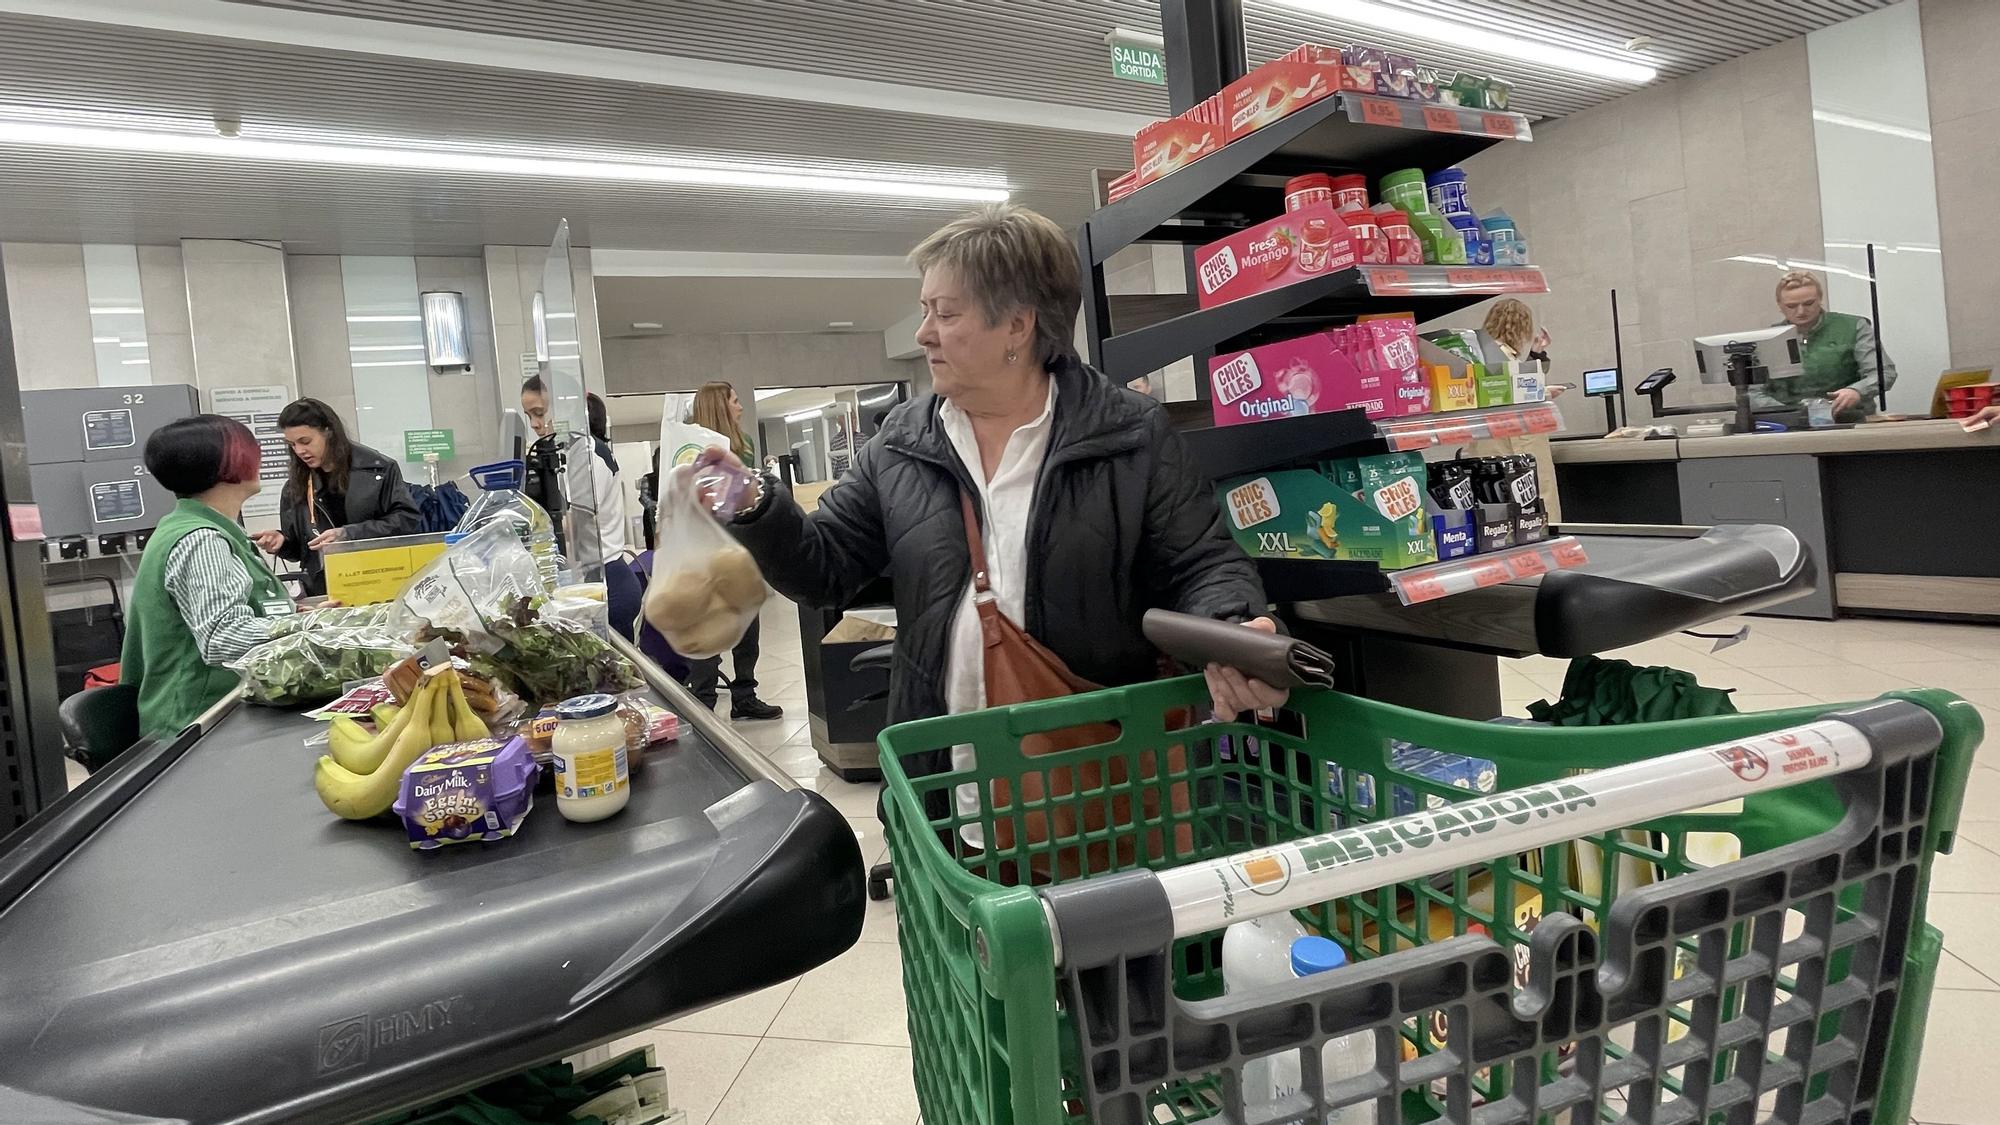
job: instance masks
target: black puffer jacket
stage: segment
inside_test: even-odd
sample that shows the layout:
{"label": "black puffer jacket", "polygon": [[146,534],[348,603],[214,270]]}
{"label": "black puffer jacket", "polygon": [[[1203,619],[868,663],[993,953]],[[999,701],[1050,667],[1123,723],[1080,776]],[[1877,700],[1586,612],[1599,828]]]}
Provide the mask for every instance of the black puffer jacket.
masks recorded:
{"label": "black puffer jacket", "polygon": [[[1150,680],[1157,672],[1157,654],[1141,633],[1142,614],[1156,607],[1227,620],[1263,615],[1268,605],[1253,565],[1226,533],[1211,487],[1191,464],[1161,405],[1070,359],[1051,370],[1058,384],[1052,432],[1030,515],[1025,629],[1081,676],[1107,686]],[[970,566],[959,499],[960,489],[978,494],[949,440],[933,394],[899,406],[858,454],[854,469],[821,496],[817,512],[806,516],[788,495],[776,497],[761,517],[734,529],[774,587],[796,601],[820,606],[843,606],[868,582],[887,572],[893,580],[898,625],[888,709],[892,723],[946,712],[945,678],[953,616],[969,581]]]}

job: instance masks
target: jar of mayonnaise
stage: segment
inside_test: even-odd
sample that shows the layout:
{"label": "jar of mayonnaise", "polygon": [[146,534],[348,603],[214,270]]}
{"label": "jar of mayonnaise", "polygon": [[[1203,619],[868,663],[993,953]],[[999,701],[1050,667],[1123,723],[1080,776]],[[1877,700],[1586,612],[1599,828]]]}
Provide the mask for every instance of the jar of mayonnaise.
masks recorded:
{"label": "jar of mayonnaise", "polygon": [[569,699],[556,708],[557,725],[552,741],[553,762],[556,773],[558,811],[571,822],[590,822],[610,817],[624,808],[630,796],[625,722],[616,713],[617,699],[609,694],[590,694]]}

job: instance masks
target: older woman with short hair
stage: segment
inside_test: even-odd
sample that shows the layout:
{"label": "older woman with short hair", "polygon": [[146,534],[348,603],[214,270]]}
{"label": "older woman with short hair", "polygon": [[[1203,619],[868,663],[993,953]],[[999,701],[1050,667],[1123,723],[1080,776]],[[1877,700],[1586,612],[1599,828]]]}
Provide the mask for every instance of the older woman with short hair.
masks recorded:
{"label": "older woman with short hair", "polygon": [[[1081,293],[1077,255],[1062,230],[1039,213],[996,204],[954,221],[921,242],[909,257],[922,275],[918,333],[935,392],[898,406],[858,454],[853,468],[806,515],[772,475],[737,516],[734,530],[777,590],[800,602],[837,607],[885,571],[892,577],[898,622],[888,707],[891,722],[980,709],[989,704],[963,496],[977,515],[990,591],[1000,611],[1084,680],[1111,687],[1157,676],[1159,656],[1140,631],[1145,610],[1159,607],[1276,631],[1254,566],[1229,537],[1208,481],[1191,463],[1162,406],[1079,362],[1071,344]],[[1229,668],[1206,669],[1216,711],[1226,715],[1279,705],[1285,694]]]}

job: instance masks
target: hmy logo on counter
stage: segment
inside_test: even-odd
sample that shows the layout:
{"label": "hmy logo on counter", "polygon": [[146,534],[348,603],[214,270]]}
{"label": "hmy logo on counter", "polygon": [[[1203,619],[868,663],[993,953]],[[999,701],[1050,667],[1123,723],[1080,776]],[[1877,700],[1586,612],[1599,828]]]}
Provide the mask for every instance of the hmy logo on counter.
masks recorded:
{"label": "hmy logo on counter", "polygon": [[462,994],[449,997],[379,1016],[365,1014],[349,1017],[321,1027],[318,1036],[318,1073],[323,1075],[335,1073],[367,1064],[374,1051],[411,1040],[452,1025],[454,1015],[462,1014]]}

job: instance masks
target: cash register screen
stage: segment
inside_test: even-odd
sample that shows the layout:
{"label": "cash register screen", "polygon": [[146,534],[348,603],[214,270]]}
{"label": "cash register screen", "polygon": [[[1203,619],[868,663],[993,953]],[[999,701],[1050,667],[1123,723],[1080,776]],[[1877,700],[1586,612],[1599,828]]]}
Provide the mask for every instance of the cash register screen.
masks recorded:
{"label": "cash register screen", "polygon": [[1618,393],[1619,385],[1619,370],[1614,368],[1590,371],[1583,373],[1583,383],[1586,396],[1611,396]]}

